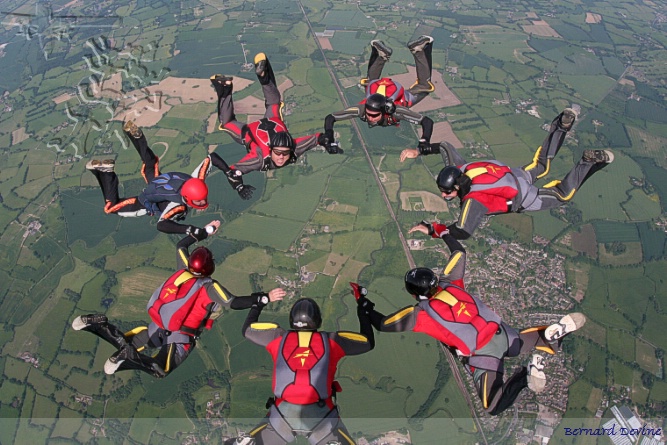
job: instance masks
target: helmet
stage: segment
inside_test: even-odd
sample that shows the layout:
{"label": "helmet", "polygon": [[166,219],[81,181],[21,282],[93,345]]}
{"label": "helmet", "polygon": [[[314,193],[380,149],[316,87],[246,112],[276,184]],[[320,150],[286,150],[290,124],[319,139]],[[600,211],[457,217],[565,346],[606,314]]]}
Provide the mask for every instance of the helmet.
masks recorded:
{"label": "helmet", "polygon": [[295,330],[316,331],[321,327],[322,319],[320,308],[315,301],[309,298],[301,298],[293,306],[290,312],[289,320],[291,328]]}
{"label": "helmet", "polygon": [[380,112],[385,112],[385,107],[387,103],[387,99],[383,94],[375,93],[366,98],[365,107],[368,110]]}
{"label": "helmet", "polygon": [[295,142],[292,136],[286,131],[282,131],[271,134],[269,142],[269,147],[273,148],[274,147],[285,147],[291,149],[289,150],[294,150],[296,146]]}
{"label": "helmet", "polygon": [[205,247],[198,247],[189,255],[188,268],[189,272],[197,276],[207,277],[213,274],[215,267],[214,258],[211,251]]}
{"label": "helmet", "polygon": [[446,193],[450,193],[457,190],[456,186],[458,178],[462,175],[462,171],[458,168],[454,166],[449,166],[442,169],[439,173],[436,180],[437,185],[440,191]]}
{"label": "helmet", "polygon": [[404,280],[406,290],[418,300],[428,299],[434,295],[438,289],[438,278],[434,272],[428,268],[421,267],[412,269],[406,273]]}
{"label": "helmet", "polygon": [[[208,197],[208,188],[206,184],[202,179],[196,178],[191,178],[186,181],[181,188],[180,193],[185,203],[189,206],[198,209],[206,209],[208,206],[207,195]],[[197,205],[192,201],[205,201],[204,205]]]}
{"label": "helmet", "polygon": [[387,114],[392,114],[396,111],[396,107],[393,101],[385,96],[379,93],[375,93],[366,98],[365,105],[365,109],[370,111],[381,112]]}

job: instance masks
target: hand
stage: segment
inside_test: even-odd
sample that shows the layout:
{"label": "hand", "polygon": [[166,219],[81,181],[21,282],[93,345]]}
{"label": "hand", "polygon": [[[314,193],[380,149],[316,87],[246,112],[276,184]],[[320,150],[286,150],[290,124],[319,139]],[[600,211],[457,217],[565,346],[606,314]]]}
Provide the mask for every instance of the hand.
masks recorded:
{"label": "hand", "polygon": [[186,231],[186,235],[189,235],[196,239],[197,241],[201,241],[207,238],[208,235],[206,230],[205,229],[194,226],[191,225],[187,227]]}
{"label": "hand", "polygon": [[210,236],[216,233],[220,227],[221,223],[219,220],[213,220],[215,221],[211,221],[205,228],[209,236]]}
{"label": "hand", "polygon": [[235,187],[235,188],[239,195],[243,200],[248,200],[252,198],[254,189],[256,188],[250,185],[240,184]]}
{"label": "hand", "polygon": [[427,235],[431,235],[432,228],[431,224],[425,221],[421,222],[415,226],[409,229],[408,234],[410,234],[416,232],[420,232]]}
{"label": "hand", "polygon": [[330,143],[328,142],[333,142],[335,138],[332,130],[328,130],[323,133],[318,134],[318,145],[325,147]]}
{"label": "hand", "polygon": [[280,288],[276,288],[269,291],[268,295],[271,302],[279,301],[283,300],[284,296],[286,296],[286,292],[284,289]]}
{"label": "hand", "polygon": [[332,142],[324,146],[329,154],[334,154],[343,153],[342,149],[339,148],[339,144],[336,142]]}
{"label": "hand", "polygon": [[403,162],[407,159],[413,159],[418,157],[420,153],[417,149],[413,149],[409,148],[403,150],[400,155],[399,162]]}
{"label": "hand", "polygon": [[430,223],[426,221],[421,221],[419,224],[411,228],[407,233],[412,233],[418,231],[431,236],[434,238],[441,238],[449,233],[449,229],[445,224],[435,223]]}
{"label": "hand", "polygon": [[358,301],[360,297],[365,297],[368,293],[367,289],[364,287],[356,283],[352,282],[349,283],[352,288],[352,292],[355,297],[356,300]]}

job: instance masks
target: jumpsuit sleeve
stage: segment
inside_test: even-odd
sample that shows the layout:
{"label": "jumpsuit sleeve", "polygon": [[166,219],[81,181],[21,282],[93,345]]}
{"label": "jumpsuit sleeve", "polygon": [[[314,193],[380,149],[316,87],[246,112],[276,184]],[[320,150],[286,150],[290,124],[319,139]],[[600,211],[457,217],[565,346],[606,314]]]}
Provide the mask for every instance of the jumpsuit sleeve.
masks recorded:
{"label": "jumpsuit sleeve", "polygon": [[219,156],[216,152],[212,152],[209,156],[211,162],[213,166],[214,166],[226,174],[230,169],[229,165],[228,165],[224,159]]}
{"label": "jumpsuit sleeve", "polygon": [[180,224],[175,221],[184,219],[187,214],[187,206],[184,204],[174,203],[170,203],[162,213],[157,224],[157,229],[161,232],[175,234],[186,234],[191,226]]}
{"label": "jumpsuit sleeve", "polygon": [[340,331],[333,333],[331,338],[338,344],[346,355],[360,355],[373,349],[373,346],[366,336],[355,332]]}
{"label": "jumpsuit sleeve", "polygon": [[258,321],[262,308],[257,305],[253,305],[248,314],[242,329],[243,336],[250,341],[261,346],[266,346],[274,340],[284,335],[286,331],[277,324],[270,322],[260,322]]}
{"label": "jumpsuit sleeve", "polygon": [[382,332],[401,332],[414,330],[413,329],[416,323],[418,312],[422,310],[417,306],[408,306],[393,313],[386,316],[374,310],[371,312],[370,317],[374,328]]}
{"label": "jumpsuit sleeve", "polygon": [[333,131],[334,123],[338,121],[347,120],[360,117],[362,113],[361,112],[361,108],[357,106],[349,107],[344,110],[332,113],[326,116],[324,128],[326,137],[333,137]]}
{"label": "jumpsuit sleeve", "polygon": [[457,222],[448,227],[451,235],[455,238],[460,240],[464,240],[470,237],[474,231],[481,223],[484,217],[489,211],[487,207],[477,200],[470,198],[463,201],[459,218]]}
{"label": "jumpsuit sleeve", "polygon": [[245,174],[254,171],[259,171],[262,169],[264,156],[263,155],[261,149],[257,144],[252,143],[250,152],[236,163],[230,167]]}
{"label": "jumpsuit sleeve", "polygon": [[177,244],[177,269],[187,269],[189,266],[189,247],[197,241],[193,236],[187,235],[180,240]]}
{"label": "jumpsuit sleeve", "polygon": [[456,238],[450,234],[442,236],[443,240],[447,245],[451,253],[448,261],[444,268],[440,277],[440,283],[451,283],[463,288],[463,280],[465,275],[466,257],[466,252],[464,248]]}
{"label": "jumpsuit sleeve", "polygon": [[414,111],[406,107],[401,106],[397,106],[394,115],[397,120],[405,120],[410,123],[416,125],[421,125],[422,129],[422,133],[421,137],[429,143],[432,136],[433,130],[433,121],[428,117]]}
{"label": "jumpsuit sleeve", "polygon": [[318,140],[320,133],[317,133],[297,138],[295,140],[296,147],[295,148],[295,156],[298,157],[302,155],[307,151],[319,145]]}

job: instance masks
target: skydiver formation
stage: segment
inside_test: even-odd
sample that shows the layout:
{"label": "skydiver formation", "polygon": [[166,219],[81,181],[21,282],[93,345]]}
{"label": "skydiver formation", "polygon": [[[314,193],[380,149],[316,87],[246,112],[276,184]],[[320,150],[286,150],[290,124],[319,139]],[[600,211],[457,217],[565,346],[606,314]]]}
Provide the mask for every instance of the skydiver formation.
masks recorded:
{"label": "skydiver formation", "polygon": [[[104,212],[127,216],[159,215],[158,231],[185,235],[177,244],[177,269],[153,294],[146,305],[150,323],[123,333],[102,314],[79,315],[72,323],[72,329],[91,332],[116,348],[103,367],[106,374],[135,369],[163,379],[186,359],[201,335],[225,309],[249,310],[241,332],[245,339],[266,348],[273,361],[273,396],[267,401],[267,417],[247,434],[229,440],[224,444],[287,444],[301,434],[313,445],[355,444],[339,416],[335,394],[342,389],[335,379],[338,361],[345,356],[366,353],[375,347],[374,330],[385,332],[422,332],[441,342],[471,375],[485,412],[496,416],[511,406],[525,387],[539,393],[546,388],[545,358],[533,350],[556,355],[565,337],[583,326],[587,318],[581,313],[566,314],[552,324],[518,330],[505,323],[495,311],[465,288],[466,250],[460,242],[471,237],[486,215],[551,209],[569,202],[587,179],[614,160],[609,150],[585,150],[581,159],[564,178],[539,188],[533,184],[546,176],[577,116],[573,109],[565,109],[552,122],[547,136],[530,163],[515,169],[495,160],[466,162],[450,142],[431,143],[434,120],[409,109],[436,89],[431,81],[433,37],[423,35],[406,44],[414,58],[417,80],[407,89],[381,72],[394,51],[381,40],[371,40],[367,75],[360,83],[367,95],[358,105],[325,116],[324,132],[295,138],[290,135],[282,115],[283,103],[269,59],[263,52],[254,57],[255,72],[265,99],[265,115],[260,120],[244,124],[235,118],[233,98],[233,77],[216,74],[209,79],[217,95],[218,127],[247,148],[247,155],[230,166],[217,152],[206,156],[191,175],[178,172],[160,173],[158,158],[150,148],[141,129],[130,120],[122,128],[142,159],[141,172],[148,186],[136,197],[120,198],[114,159],[92,160],[85,166],[97,177],[105,202]],[[434,179],[444,201],[460,198],[461,212],[457,221],[449,224],[423,221],[407,231],[442,239],[451,253],[438,275],[431,266],[411,269],[404,276],[405,289],[418,302],[387,315],[376,310],[365,286],[350,282],[356,302],[359,332],[321,332],[322,314],[317,303],[309,298],[298,298],[291,307],[288,330],[272,322],[259,322],[263,307],[288,295],[282,288],[237,297],[211,277],[216,266],[211,250],[200,245],[191,254],[188,248],[216,233],[222,224],[217,219],[202,228],[178,223],[191,208],[202,210],[208,208],[208,188],[204,182],[213,165],[222,171],[242,200],[252,199],[254,188],[243,183],[244,174],[285,167],[319,144],[330,154],[343,153],[332,132],[335,121],[358,118],[372,127],[398,125],[402,119],[422,127],[416,147],[404,149],[399,161],[440,153],[445,165]],[[531,353],[530,359],[505,379],[504,359]]]}

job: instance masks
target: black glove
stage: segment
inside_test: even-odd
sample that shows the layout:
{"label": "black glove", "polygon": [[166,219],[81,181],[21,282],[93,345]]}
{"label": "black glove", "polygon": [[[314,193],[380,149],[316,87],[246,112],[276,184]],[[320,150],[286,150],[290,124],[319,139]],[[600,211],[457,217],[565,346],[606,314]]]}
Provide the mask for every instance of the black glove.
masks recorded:
{"label": "black glove", "polygon": [[243,200],[248,200],[252,198],[253,192],[256,189],[250,185],[246,185],[243,183],[242,174],[239,170],[231,169],[225,172],[229,183],[236,191]]}
{"label": "black glove", "polygon": [[339,147],[338,143],[334,141],[324,146],[329,154],[334,154],[343,153],[343,150],[339,148]]}
{"label": "black glove", "polygon": [[269,293],[263,292],[256,292],[251,294],[251,297],[254,299],[253,306],[256,306],[261,309],[267,305],[270,301],[268,294]]}
{"label": "black glove", "polygon": [[252,198],[253,192],[256,188],[250,185],[239,184],[236,188],[235,188],[239,195],[243,200],[248,200]]}
{"label": "black glove", "polygon": [[325,147],[327,147],[329,143],[334,141],[335,139],[334,135],[333,130],[328,130],[323,133],[318,134],[318,145]]}
{"label": "black glove", "polygon": [[197,241],[201,241],[207,238],[208,234],[205,229],[196,227],[191,225],[189,225],[186,231],[186,235],[189,235],[196,239]]}
{"label": "black glove", "polygon": [[420,154],[423,155],[428,152],[430,152],[431,146],[430,147],[430,142],[425,139],[420,139],[417,148]]}
{"label": "black glove", "polygon": [[357,311],[366,315],[370,315],[370,314],[374,309],[375,304],[370,300],[364,296],[362,296],[357,299]]}

